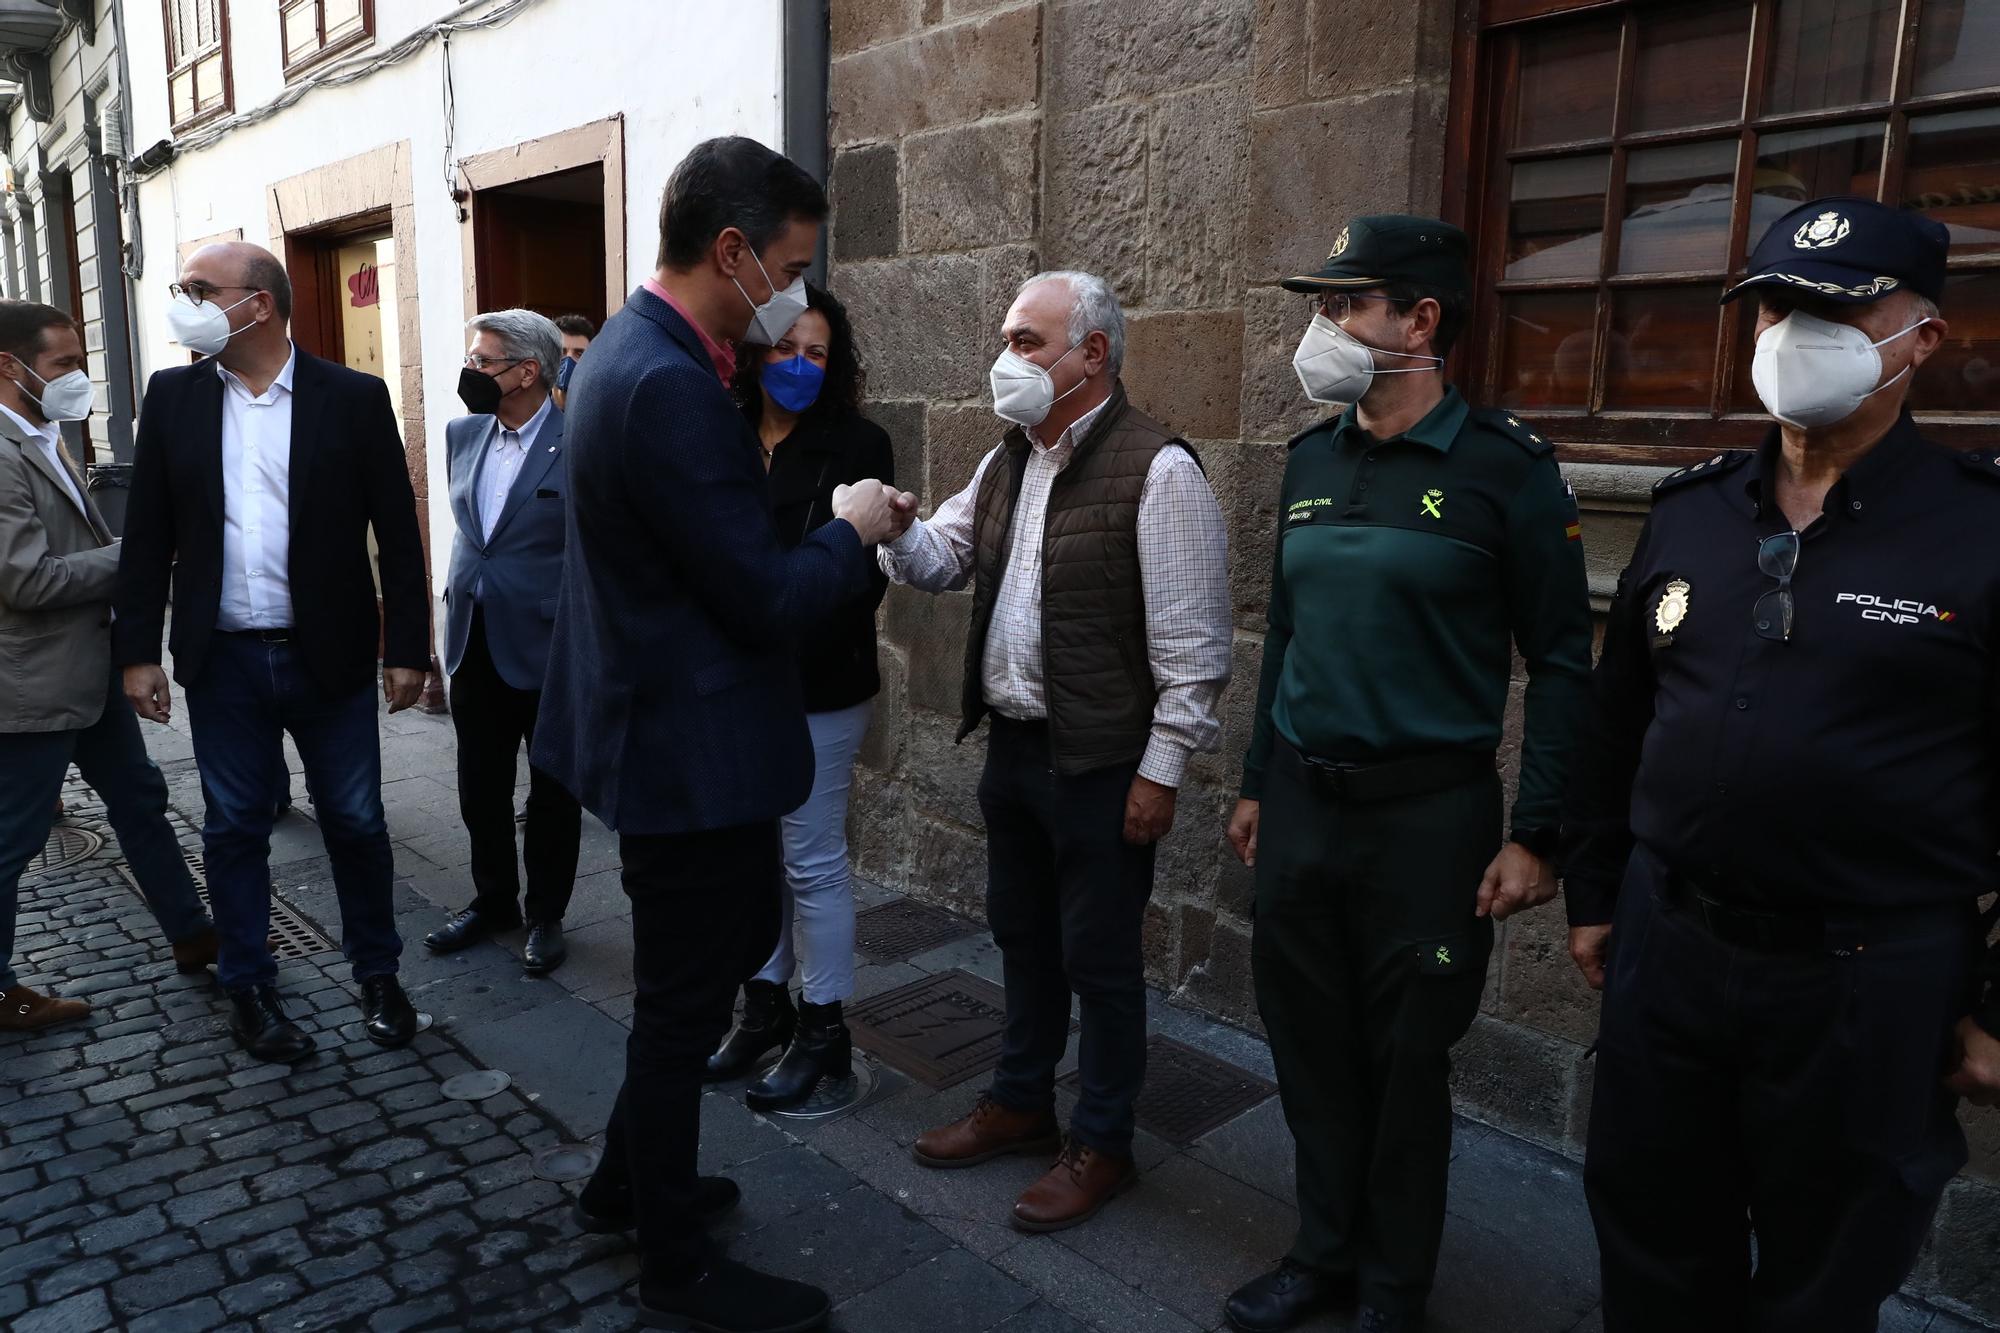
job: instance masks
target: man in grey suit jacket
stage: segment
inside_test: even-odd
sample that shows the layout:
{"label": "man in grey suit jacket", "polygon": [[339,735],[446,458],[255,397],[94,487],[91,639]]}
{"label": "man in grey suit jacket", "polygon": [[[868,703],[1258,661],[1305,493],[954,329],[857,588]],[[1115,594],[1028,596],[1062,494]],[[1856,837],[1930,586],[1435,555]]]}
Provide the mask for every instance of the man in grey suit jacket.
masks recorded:
{"label": "man in grey suit jacket", "polygon": [[21,873],[46,842],[65,775],[72,761],[103,799],[122,850],[168,939],[179,970],[193,973],[216,961],[216,938],[166,816],[168,790],[151,761],[111,660],[109,624],[120,550],[62,446],[56,423],[88,416],[93,398],[80,331],[70,316],[50,305],[0,300],[0,993],[0,1031],[34,1029],[88,1015],[87,1002],[44,995],[19,982],[11,964]]}
{"label": "man in grey suit jacket", "polygon": [[[460,808],[471,842],[474,902],[424,941],[432,950],[446,953],[523,922],[514,834],[515,771],[522,745],[532,741],[562,576],[567,515],[562,412],[550,398],[562,347],[556,325],[533,311],[514,309],[479,315],[467,323],[472,336],[458,390],[472,414],[449,422],[446,433],[451,506],[456,528],[447,590],[445,661],[457,739]],[[560,964],[565,952],[561,923],[573,888],[580,836],[580,807],[577,799],[542,771],[531,768],[523,843],[527,877],[523,963],[530,974],[545,974]]]}

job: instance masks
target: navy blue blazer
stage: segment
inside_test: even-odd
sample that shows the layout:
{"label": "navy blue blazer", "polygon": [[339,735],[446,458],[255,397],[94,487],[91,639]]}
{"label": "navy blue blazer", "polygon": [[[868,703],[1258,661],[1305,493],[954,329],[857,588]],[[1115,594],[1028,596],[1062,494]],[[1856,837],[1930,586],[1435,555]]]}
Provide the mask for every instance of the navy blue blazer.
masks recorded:
{"label": "navy blue blazer", "polygon": [[853,527],[841,520],[825,523],[790,550],[774,531],[758,440],[719,379],[695,329],[642,286],[606,324],[576,368],[568,393],[568,553],[531,758],[608,826],[625,834],[656,835],[733,827],[775,819],[802,804],[812,788],[813,754],[793,653],[795,635],[868,588],[871,565]]}
{"label": "navy blue blazer", "polygon": [[551,402],[503,503],[489,542],[483,534],[483,496],[499,422],[492,414],[467,415],[448,422],[446,434],[451,509],[456,527],[446,592],[445,670],[455,675],[463,662],[477,590],[489,652],[499,676],[516,690],[535,691],[542,687],[562,574],[566,536],[564,413]]}

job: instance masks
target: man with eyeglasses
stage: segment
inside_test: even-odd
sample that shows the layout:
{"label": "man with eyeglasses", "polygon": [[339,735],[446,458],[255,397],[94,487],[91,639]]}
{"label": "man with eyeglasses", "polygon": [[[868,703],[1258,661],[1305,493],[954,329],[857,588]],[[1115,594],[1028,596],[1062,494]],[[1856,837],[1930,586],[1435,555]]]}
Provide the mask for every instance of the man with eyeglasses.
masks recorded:
{"label": "man with eyeglasses", "polygon": [[457,747],[459,806],[471,844],[472,903],[424,938],[431,952],[449,953],[524,924],[521,865],[526,871],[524,970],[531,975],[547,975],[567,956],[562,923],[573,889],[580,844],[581,809],[577,799],[543,769],[532,766],[519,854],[513,807],[517,758],[533,742],[563,573],[567,518],[564,414],[550,396],[562,347],[557,325],[533,310],[513,309],[478,314],[466,325],[472,337],[456,390],[470,413],[446,425],[451,510],[455,519],[443,646]]}
{"label": "man with eyeglasses", "polygon": [[1939,310],[1950,237],[1943,224],[1867,199],[1814,200],[1774,223],[1751,255],[1747,278],[1723,297],[1759,300],[1753,384],[1776,423],[1759,449],[1727,452],[1665,478],[1617,590],[1567,808],[1565,869],[1571,956],[1604,998],[1584,1177],[1600,1247],[1608,1333],[1685,1329],[1873,1330],[1879,1305],[1907,1278],[1945,1184],[1968,1158],[1955,1104],[2000,1098],[2000,1013],[1975,900],[1994,888],[2000,840],[2000,546],[2000,454],[1954,452],[1924,439],[1905,407],[1915,374],[1947,335]]}
{"label": "man with eyeglasses", "polygon": [[302,763],[339,901],[344,950],[359,990],[363,1033],[378,1046],[403,1047],[415,1036],[416,1016],[397,979],[402,944],[394,920],[394,865],[382,800],[376,681],[391,713],[416,703],[430,658],[429,607],[417,514],[394,411],[384,381],[296,349],[288,333],[292,294],[286,270],[268,250],[241,242],[205,246],[187,259],[166,316],[176,341],[202,358],[152,375],[140,413],[112,633],[125,695],[142,718],[165,724],[173,705],[160,649],[171,592],[174,677],[185,691],[205,807],[204,856],[220,948],[216,979],[231,1000],[233,1035],[254,1058],[287,1064],[309,1058],[316,1043],[286,1012],[266,943],[271,883],[269,855],[273,818],[291,784],[282,743],[290,734]]}
{"label": "man with eyeglasses", "polygon": [[[1389,1333],[1421,1327],[1441,1245],[1451,1134],[1448,1053],[1478,1012],[1496,920],[1554,897],[1553,854],[1568,750],[1585,697],[1592,630],[1576,509],[1547,439],[1512,415],[1473,407],[1445,380],[1442,363],[1464,321],[1468,288],[1466,235],[1433,217],[1371,216],[1351,220],[1321,270],[1283,283],[1310,296],[1314,314],[1293,363],[1309,399],[1351,406],[1292,439],[1282,491],[1261,681],[1230,843],[1255,873],[1254,981],[1296,1150],[1299,1229],[1290,1254],[1227,1301],[1229,1323],[1250,1333],[1291,1328],[1321,1309],[1359,1299],[1359,1329]],[[1527,671],[1518,796],[1503,834],[1502,783],[1496,768],[1517,645]]]}

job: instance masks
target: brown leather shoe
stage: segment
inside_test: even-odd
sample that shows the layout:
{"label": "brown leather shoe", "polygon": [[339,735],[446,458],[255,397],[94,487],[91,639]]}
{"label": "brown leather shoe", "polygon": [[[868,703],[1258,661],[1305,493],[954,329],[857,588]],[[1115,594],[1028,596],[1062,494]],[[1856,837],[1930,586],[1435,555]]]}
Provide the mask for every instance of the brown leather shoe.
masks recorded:
{"label": "brown leather shoe", "polygon": [[953,1123],[925,1131],[913,1145],[913,1156],[922,1164],[938,1168],[968,1167],[1005,1155],[1055,1151],[1061,1144],[1060,1130],[1052,1110],[1014,1111],[983,1095],[970,1114]]}
{"label": "brown leather shoe", "polygon": [[1132,1159],[1109,1156],[1070,1140],[1054,1166],[1020,1196],[1013,1209],[1013,1222],[1018,1229],[1035,1232],[1057,1231],[1080,1224],[1094,1216],[1114,1196],[1136,1180],[1136,1169]]}
{"label": "brown leather shoe", "polygon": [[185,939],[171,943],[171,950],[178,973],[186,974],[198,973],[217,962],[219,954],[219,942],[215,931],[211,927]]}
{"label": "brown leather shoe", "polygon": [[45,996],[24,985],[17,985],[0,994],[0,1031],[30,1031],[87,1017],[91,1011],[89,1003],[82,1000]]}

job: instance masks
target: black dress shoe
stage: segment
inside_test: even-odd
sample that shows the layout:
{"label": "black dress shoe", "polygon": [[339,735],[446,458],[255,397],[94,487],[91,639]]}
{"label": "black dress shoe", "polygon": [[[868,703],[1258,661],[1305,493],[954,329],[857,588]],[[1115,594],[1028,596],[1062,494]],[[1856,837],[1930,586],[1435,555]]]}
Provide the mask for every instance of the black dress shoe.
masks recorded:
{"label": "black dress shoe", "polygon": [[705,1081],[714,1082],[731,1079],[749,1071],[764,1054],[775,1049],[783,1049],[790,1040],[796,1027],[797,1015],[787,989],[781,985],[754,979],[744,983],[744,1009],[741,1019],[707,1062]]}
{"label": "black dress shoe", "polygon": [[467,907],[443,926],[432,931],[424,937],[425,946],[436,953],[445,954],[463,949],[500,931],[516,928],[520,922],[499,920],[475,907]]}
{"label": "black dress shoe", "polygon": [[[572,1218],[581,1230],[594,1234],[613,1234],[633,1230],[636,1225],[629,1194],[622,1198],[603,1200],[592,1198],[588,1187],[573,1206]],[[694,1194],[694,1212],[705,1222],[731,1210],[740,1201],[740,1189],[732,1179],[720,1176],[697,1177]]]}
{"label": "black dress shoe", "polygon": [[259,1060],[277,1063],[295,1063],[311,1055],[315,1048],[312,1039],[289,1019],[274,986],[264,985],[230,994],[233,1007],[232,1031],[240,1045]]}
{"label": "black dress shoe", "polygon": [[561,921],[532,922],[523,950],[523,969],[530,975],[547,975],[563,962],[567,952]]}
{"label": "black dress shoe", "polygon": [[826,1293],[815,1287],[766,1274],[718,1256],[709,1258],[694,1278],[672,1285],[650,1281],[643,1273],[637,1289],[640,1324],[646,1327],[681,1329],[691,1327],[711,1333],[801,1333],[824,1326],[832,1305]]}
{"label": "black dress shoe", "polygon": [[1392,1312],[1365,1305],[1360,1309],[1355,1327],[1358,1333],[1420,1333],[1426,1323],[1425,1315],[1420,1312]]}
{"label": "black dress shoe", "polygon": [[409,1045],[416,1032],[416,1016],[415,1011],[394,975],[385,974],[366,978],[361,983],[364,1026],[368,1039],[378,1045],[393,1048]]}
{"label": "black dress shoe", "polygon": [[841,1002],[835,1001],[825,1005],[803,1003],[798,1007],[795,1033],[779,1063],[745,1093],[746,1104],[756,1110],[779,1110],[804,1103],[824,1080],[833,1081],[849,1078],[852,1074],[851,1038],[843,1019]]}
{"label": "black dress shoe", "polygon": [[1224,1309],[1230,1326],[1246,1333],[1278,1333],[1296,1326],[1317,1313],[1351,1304],[1355,1297],[1355,1280],[1352,1274],[1331,1274],[1312,1269],[1287,1258],[1273,1271],[1248,1282],[1230,1296]]}

